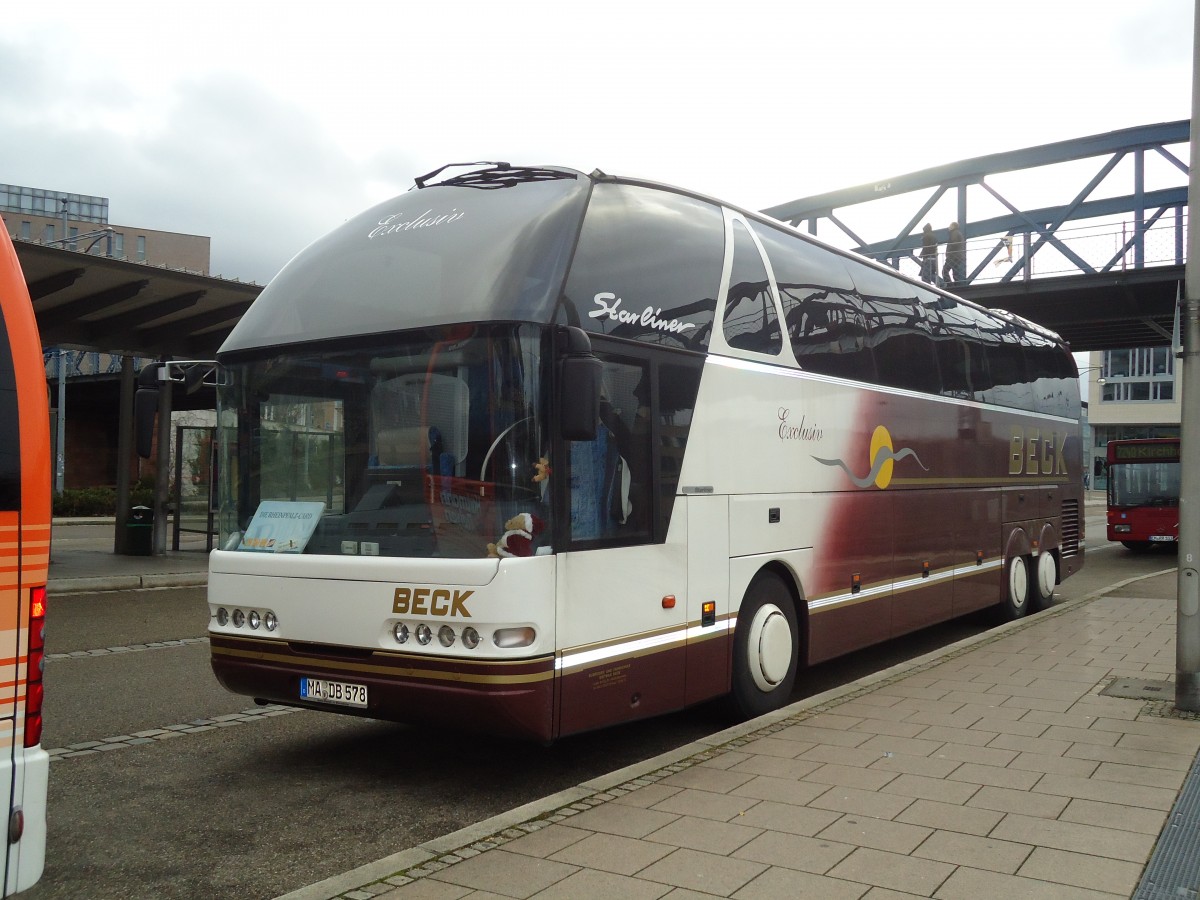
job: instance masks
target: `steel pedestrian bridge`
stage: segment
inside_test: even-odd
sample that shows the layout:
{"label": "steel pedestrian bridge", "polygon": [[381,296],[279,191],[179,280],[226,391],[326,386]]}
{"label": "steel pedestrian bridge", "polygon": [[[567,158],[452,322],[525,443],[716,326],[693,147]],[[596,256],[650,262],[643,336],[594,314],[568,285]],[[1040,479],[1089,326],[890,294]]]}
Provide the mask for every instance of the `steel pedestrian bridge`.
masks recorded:
{"label": "steel pedestrian bridge", "polygon": [[885,180],[779,204],[762,212],[917,277],[922,225],[932,223],[940,247],[938,273],[942,270],[950,221],[958,222],[966,240],[967,266],[965,281],[947,285],[950,291],[986,306],[1004,308],[1058,331],[1077,351],[1171,344],[1177,297],[1182,295],[1186,239],[1190,119],[1143,126],[960,161]]}

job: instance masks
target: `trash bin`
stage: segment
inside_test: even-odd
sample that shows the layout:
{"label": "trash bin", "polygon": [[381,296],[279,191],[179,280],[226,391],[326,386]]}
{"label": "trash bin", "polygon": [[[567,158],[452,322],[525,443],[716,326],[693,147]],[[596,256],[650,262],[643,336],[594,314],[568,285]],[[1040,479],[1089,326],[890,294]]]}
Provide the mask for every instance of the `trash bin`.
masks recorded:
{"label": "trash bin", "polygon": [[126,534],[125,555],[147,556],[152,555],[153,533],[153,518],[151,508],[139,505],[131,508],[126,526]]}

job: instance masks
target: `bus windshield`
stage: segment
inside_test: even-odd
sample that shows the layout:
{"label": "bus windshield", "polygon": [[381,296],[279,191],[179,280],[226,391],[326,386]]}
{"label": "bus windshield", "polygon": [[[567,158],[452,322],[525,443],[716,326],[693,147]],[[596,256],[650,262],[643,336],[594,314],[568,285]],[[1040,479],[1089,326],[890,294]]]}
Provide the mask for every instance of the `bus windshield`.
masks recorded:
{"label": "bus windshield", "polygon": [[219,474],[221,547],[229,550],[370,556],[474,558],[505,554],[495,544],[513,518],[521,516],[531,552],[548,552],[550,528],[547,471],[549,433],[544,399],[549,338],[537,326],[508,324],[430,329],[339,349],[302,350],[229,365],[219,397],[223,463]]}
{"label": "bus windshield", "polygon": [[1181,471],[1178,460],[1111,464],[1109,482],[1109,505],[1119,507],[1158,506],[1169,507],[1178,506],[1179,500]]}

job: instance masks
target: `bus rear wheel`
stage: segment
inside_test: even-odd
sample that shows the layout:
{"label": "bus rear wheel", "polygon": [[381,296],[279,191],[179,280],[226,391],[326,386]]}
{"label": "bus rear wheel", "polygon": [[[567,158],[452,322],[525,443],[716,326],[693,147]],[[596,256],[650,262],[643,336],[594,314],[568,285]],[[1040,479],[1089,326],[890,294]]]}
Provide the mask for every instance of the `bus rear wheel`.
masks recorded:
{"label": "bus rear wheel", "polygon": [[1023,556],[1013,556],[1008,560],[1005,570],[1005,596],[999,608],[1001,621],[1012,621],[1022,618],[1027,612],[1029,607],[1030,581],[1027,559]]}
{"label": "bus rear wheel", "polygon": [[1038,612],[1048,609],[1053,605],[1054,590],[1057,583],[1057,564],[1053,552],[1043,551],[1036,557],[1031,599],[1033,612]]}
{"label": "bus rear wheel", "polygon": [[752,718],[782,707],[790,698],[798,667],[799,634],[796,611],[791,591],[778,576],[766,571],[756,576],[747,591],[739,612],[734,639],[731,698],[735,713],[744,718]]}

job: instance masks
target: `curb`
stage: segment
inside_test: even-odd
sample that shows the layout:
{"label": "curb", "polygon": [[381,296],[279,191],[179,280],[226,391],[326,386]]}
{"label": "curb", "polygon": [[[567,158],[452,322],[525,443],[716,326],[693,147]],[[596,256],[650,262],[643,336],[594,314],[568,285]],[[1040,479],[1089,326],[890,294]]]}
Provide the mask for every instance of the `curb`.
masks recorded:
{"label": "curb", "polygon": [[207,573],[160,573],[122,576],[104,576],[50,579],[47,584],[47,590],[51,595],[92,592],[107,592],[146,589],[205,586],[208,580]]}

